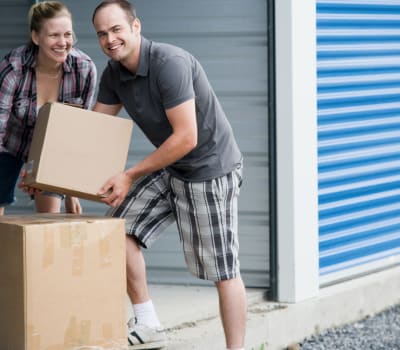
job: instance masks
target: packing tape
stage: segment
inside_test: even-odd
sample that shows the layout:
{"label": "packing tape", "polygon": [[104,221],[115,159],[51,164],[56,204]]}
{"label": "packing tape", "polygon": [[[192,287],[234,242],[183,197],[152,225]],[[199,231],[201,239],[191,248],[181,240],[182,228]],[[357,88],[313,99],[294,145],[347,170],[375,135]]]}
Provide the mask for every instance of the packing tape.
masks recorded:
{"label": "packing tape", "polygon": [[[56,250],[55,238],[59,236],[60,244],[61,249],[70,249],[72,254],[71,271],[73,276],[80,276],[83,272],[85,253],[85,241],[87,241],[88,234],[86,226],[87,222],[71,222],[69,223],[61,222],[57,225],[43,225],[44,235],[44,246],[42,260],[42,267],[46,268],[55,263],[55,248]],[[110,255],[109,250],[109,243],[104,243],[101,251],[104,257],[106,262]]]}
{"label": "packing tape", "polygon": [[71,265],[72,271],[72,275],[75,276],[81,276],[83,272],[84,251],[84,246],[75,246],[73,247],[72,248],[72,267]]}
{"label": "packing tape", "polygon": [[102,230],[103,225],[98,225],[100,228],[100,237],[99,241],[100,259],[100,267],[103,268],[110,266],[112,263],[111,241],[111,234],[106,234],[103,229]]}
{"label": "packing tape", "polygon": [[[69,321],[64,336],[64,344],[59,344],[51,345],[44,347],[41,346],[41,339],[39,333],[35,330],[33,326],[28,326],[28,344],[29,350],[106,350],[128,350],[126,338],[111,341],[113,332],[112,325],[111,323],[106,323],[102,325],[102,332],[101,339],[96,341],[91,339],[91,335],[92,325],[91,321],[86,320],[78,321],[76,316],[72,316]],[[93,345],[94,343],[100,344],[102,345]]]}
{"label": "packing tape", "polygon": [[127,350],[128,348],[127,341],[127,337],[122,338],[124,339],[114,340],[109,340],[111,339],[115,339],[115,336],[112,324],[111,322],[107,322],[102,324],[102,334],[103,342],[104,344],[102,348],[99,349],[104,350]]}
{"label": "packing tape", "polygon": [[[100,265],[103,268],[110,266],[113,262],[112,240],[119,236],[121,233],[121,225],[119,225],[111,231],[104,232],[103,226],[100,222],[99,228],[101,239],[99,240],[100,260],[101,258]],[[125,250],[121,253],[125,254]],[[119,256],[121,252],[118,252]]]}
{"label": "packing tape", "polygon": [[80,329],[79,340],[81,344],[90,344],[91,340],[91,321],[87,320],[82,320],[80,323]]}
{"label": "packing tape", "polygon": [[112,339],[113,337],[113,328],[111,323],[109,321],[108,323],[104,323],[102,326],[102,335],[103,339]]}
{"label": "packing tape", "polygon": [[[65,340],[63,349],[80,350],[128,350],[127,342],[126,338],[117,340],[113,340],[113,328],[112,323],[108,322],[103,324],[101,330],[102,330],[100,339],[92,339],[91,334],[92,325],[91,321],[80,321],[79,323],[74,315],[69,321],[67,329],[64,338]],[[102,345],[94,345],[94,343],[100,344]],[[52,348],[47,350],[53,350]]]}
{"label": "packing tape", "polygon": [[64,346],[67,346],[72,347],[77,345],[78,331],[78,324],[77,320],[75,316],[72,316],[69,320],[67,327],[64,334]]}
{"label": "packing tape", "polygon": [[91,332],[92,324],[90,320],[84,320],[78,321],[76,316],[72,316],[69,320],[66,330],[64,334],[64,345],[63,349],[67,349],[74,348],[83,344],[89,344],[92,342],[91,337]]}
{"label": "packing tape", "polygon": [[27,333],[28,331],[27,337],[27,341],[29,345],[29,349],[36,350],[42,350],[40,345],[41,341],[41,339],[40,335],[36,330],[34,326],[30,325],[28,325],[27,328]]}
{"label": "packing tape", "polygon": [[42,261],[42,266],[43,268],[47,268],[52,265],[54,264],[55,248],[55,237],[54,226],[52,225],[45,225],[44,227],[43,225],[44,233],[44,245]]}
{"label": "packing tape", "polygon": [[84,243],[87,238],[87,232],[86,223],[82,222],[77,223],[71,223],[71,227],[70,246],[72,250],[72,276],[78,276],[82,275],[83,271],[84,259],[85,255],[84,253],[85,249],[84,247]]}
{"label": "packing tape", "polygon": [[66,249],[71,247],[71,232],[70,225],[68,224],[62,224],[60,228],[60,245],[62,249]]}

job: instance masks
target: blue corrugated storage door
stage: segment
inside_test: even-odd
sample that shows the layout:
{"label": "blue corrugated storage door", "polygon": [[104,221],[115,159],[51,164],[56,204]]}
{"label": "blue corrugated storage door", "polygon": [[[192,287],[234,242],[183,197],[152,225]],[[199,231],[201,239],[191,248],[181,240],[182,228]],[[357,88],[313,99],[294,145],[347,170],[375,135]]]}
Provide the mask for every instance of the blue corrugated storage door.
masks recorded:
{"label": "blue corrugated storage door", "polygon": [[398,263],[400,255],[400,0],[339,0],[335,1],[317,0],[318,105],[319,199],[320,273],[322,285]]}

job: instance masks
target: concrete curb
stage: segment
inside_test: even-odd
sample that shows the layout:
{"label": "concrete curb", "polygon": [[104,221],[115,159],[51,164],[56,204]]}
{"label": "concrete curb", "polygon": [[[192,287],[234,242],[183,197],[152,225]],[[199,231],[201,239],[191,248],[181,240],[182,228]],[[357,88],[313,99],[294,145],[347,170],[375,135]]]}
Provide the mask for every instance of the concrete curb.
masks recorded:
{"label": "concrete curb", "polygon": [[[246,339],[246,350],[259,350],[263,343],[265,350],[282,350],[294,343],[299,342],[308,336],[328,328],[355,321],[381,311],[390,306],[400,303],[400,267],[396,267],[363,277],[321,289],[319,297],[292,304],[274,303],[263,300],[264,293],[260,290],[248,289],[248,319]],[[218,314],[218,303],[216,290],[212,287],[196,287],[149,285],[152,297],[163,324],[168,329],[169,345],[168,350],[186,350],[190,349],[209,350],[225,349],[225,345],[222,328]]]}

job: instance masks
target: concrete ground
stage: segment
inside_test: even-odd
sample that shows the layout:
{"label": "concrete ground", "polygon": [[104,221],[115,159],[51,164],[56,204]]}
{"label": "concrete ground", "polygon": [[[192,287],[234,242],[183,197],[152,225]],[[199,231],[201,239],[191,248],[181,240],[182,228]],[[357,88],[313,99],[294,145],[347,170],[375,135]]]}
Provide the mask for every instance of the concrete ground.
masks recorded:
{"label": "concrete ground", "polygon": [[[400,303],[400,267],[396,267],[363,277],[321,289],[319,297],[292,304],[268,302],[264,298],[265,290],[247,289],[248,301],[248,317],[246,341],[246,350],[281,350],[292,344],[300,341],[307,336],[324,329],[348,323],[378,312],[392,305]],[[150,289],[151,295],[162,323],[168,330],[169,345],[167,350],[187,350],[191,349],[208,350],[224,350],[225,346],[223,333],[218,313],[217,291],[211,287],[156,285],[151,284]]]}

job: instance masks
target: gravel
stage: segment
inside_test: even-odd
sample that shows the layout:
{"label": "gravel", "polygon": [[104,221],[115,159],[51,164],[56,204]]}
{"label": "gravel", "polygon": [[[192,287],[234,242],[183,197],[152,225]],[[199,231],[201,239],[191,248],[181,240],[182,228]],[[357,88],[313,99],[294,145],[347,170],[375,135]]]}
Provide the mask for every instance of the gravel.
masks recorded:
{"label": "gravel", "polygon": [[379,313],[365,318],[357,322],[339,327],[328,329],[316,335],[311,336],[307,338],[301,343],[299,348],[303,350],[333,350],[337,349],[344,350],[400,350],[400,304],[389,308]]}

